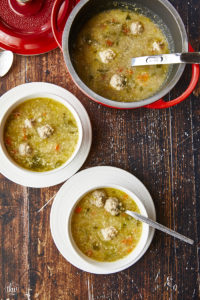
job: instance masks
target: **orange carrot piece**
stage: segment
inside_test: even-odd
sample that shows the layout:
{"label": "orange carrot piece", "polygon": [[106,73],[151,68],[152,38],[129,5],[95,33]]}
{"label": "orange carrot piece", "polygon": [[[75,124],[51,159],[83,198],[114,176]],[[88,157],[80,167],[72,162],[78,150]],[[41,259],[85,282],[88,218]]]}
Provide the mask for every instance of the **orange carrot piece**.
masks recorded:
{"label": "orange carrot piece", "polygon": [[86,253],[87,256],[91,257],[93,255],[93,251],[92,250],[88,250]]}
{"label": "orange carrot piece", "polygon": [[13,114],[16,119],[18,117],[22,114],[19,112],[14,112]]}
{"label": "orange carrot piece", "polygon": [[60,145],[58,143],[55,148],[56,152],[57,151],[60,149]]}
{"label": "orange carrot piece", "polygon": [[119,73],[123,72],[123,68],[118,68],[118,72],[121,72]]}
{"label": "orange carrot piece", "polygon": [[114,43],[110,40],[106,40],[106,44],[109,46],[112,46],[113,44]]}
{"label": "orange carrot piece", "polygon": [[131,251],[134,249],[130,248],[127,250],[127,253],[133,252]]}
{"label": "orange carrot piece", "polygon": [[149,78],[149,74],[145,72],[146,73],[143,73],[139,75],[138,76],[137,78],[142,81],[146,82]]}
{"label": "orange carrot piece", "polygon": [[131,75],[134,73],[132,69],[127,69],[127,73]]}
{"label": "orange carrot piece", "polygon": [[129,238],[122,240],[122,244],[123,243],[127,245],[131,245],[133,241],[132,237],[129,237]]}
{"label": "orange carrot piece", "polygon": [[80,213],[82,211],[82,207],[78,207],[80,206],[76,207],[75,212],[76,213]]}
{"label": "orange carrot piece", "polygon": [[5,142],[7,145],[11,145],[12,141],[10,137],[6,137]]}
{"label": "orange carrot piece", "polygon": [[26,140],[27,140],[26,129],[27,128],[23,128],[23,134],[24,132],[23,139]]}

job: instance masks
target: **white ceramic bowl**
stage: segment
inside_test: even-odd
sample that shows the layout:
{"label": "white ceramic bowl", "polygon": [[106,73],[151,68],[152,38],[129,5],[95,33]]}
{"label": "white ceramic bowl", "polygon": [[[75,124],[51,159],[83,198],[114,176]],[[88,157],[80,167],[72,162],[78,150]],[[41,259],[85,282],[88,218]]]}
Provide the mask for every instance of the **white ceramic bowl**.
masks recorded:
{"label": "white ceramic bowl", "polygon": [[[57,177],[57,173],[61,171],[69,165],[75,158],[80,149],[82,142],[83,136],[83,132],[82,123],[77,112],[70,103],[60,96],[53,94],[55,93],[41,92],[35,92],[29,93],[25,96],[12,97],[14,99],[9,99],[8,104],[3,106],[0,115],[0,148],[1,158],[4,162],[11,173],[17,172],[20,176],[25,178],[27,177],[31,180],[33,177],[33,187],[34,185],[34,179],[37,175],[41,182],[44,178],[44,186],[48,186],[45,178],[56,175]],[[61,166],[53,170],[45,172],[35,172],[24,168],[17,164],[11,157],[7,151],[6,147],[5,147],[3,135],[4,135],[4,129],[5,123],[8,117],[13,110],[19,105],[29,99],[39,98],[37,97],[44,98],[50,98],[66,106],[70,111],[73,115],[77,123],[79,134],[79,138],[75,150],[70,158]],[[19,182],[16,180],[17,184]]]}
{"label": "white ceramic bowl", "polygon": [[108,187],[117,189],[122,191],[126,193],[134,200],[138,207],[140,211],[141,215],[148,217],[147,212],[143,204],[139,198],[135,194],[123,187],[119,185],[111,184],[103,185],[93,187],[85,192],[84,194],[80,195],[71,202],[66,213],[66,233],[67,237],[66,241],[69,248],[70,247],[79,261],[80,268],[83,267],[83,271],[86,268],[91,271],[91,273],[105,274],[106,273],[112,273],[124,270],[125,269],[132,265],[134,260],[141,254],[145,247],[149,234],[149,225],[143,223],[142,232],[141,237],[137,245],[133,251],[125,257],[116,261],[112,262],[99,262],[92,259],[86,256],[77,246],[73,239],[71,231],[71,219],[75,208],[80,199],[89,192],[93,190],[104,188]]}

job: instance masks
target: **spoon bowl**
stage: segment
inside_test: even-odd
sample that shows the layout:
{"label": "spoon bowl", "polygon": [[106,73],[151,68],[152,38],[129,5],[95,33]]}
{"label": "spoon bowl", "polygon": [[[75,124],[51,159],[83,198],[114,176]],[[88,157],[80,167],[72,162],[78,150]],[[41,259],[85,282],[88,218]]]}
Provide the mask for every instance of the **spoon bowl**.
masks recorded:
{"label": "spoon bowl", "polygon": [[14,57],[13,52],[9,51],[4,51],[0,52],[0,77],[2,77],[6,75],[10,69],[13,63]]}

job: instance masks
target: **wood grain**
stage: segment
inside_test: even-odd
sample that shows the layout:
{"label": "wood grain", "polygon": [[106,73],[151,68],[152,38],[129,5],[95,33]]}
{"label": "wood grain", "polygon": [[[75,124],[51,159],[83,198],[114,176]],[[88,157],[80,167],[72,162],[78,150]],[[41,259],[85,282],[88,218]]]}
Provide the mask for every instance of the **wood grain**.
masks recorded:
{"label": "wood grain", "polygon": [[[106,108],[93,102],[81,93],[73,83],[65,68],[61,50],[57,49],[49,53],[38,56],[29,57],[15,56],[15,61],[11,72],[0,81],[0,95],[21,83],[41,81],[55,83],[67,89],[76,95],[86,108],[91,119],[93,130],[93,142],[90,154],[82,169],[99,165],[110,165],[122,168],[134,174],[146,185],[154,200],[157,213],[157,221],[195,240],[195,246],[190,246],[157,231],[149,249],[141,260],[125,271],[110,275],[95,275],[80,271],[67,262],[59,253],[51,237],[49,225],[50,204],[38,213],[38,211],[58,190],[61,185],[43,189],[24,188],[11,182],[0,174],[0,232],[1,240],[0,263],[0,300],[12,299],[65,300],[139,300],[143,299],[158,300],[183,300],[200,299],[199,251],[200,225],[200,203],[199,199],[200,191],[200,156],[199,152],[200,144],[200,98],[193,95],[177,106],[166,110],[152,110],[143,108],[130,111],[123,111]],[[172,4],[176,7],[184,21],[190,41],[197,52],[200,48],[200,0],[171,0]],[[183,76],[175,88],[166,98],[166,101],[180,94],[186,88],[190,74],[190,68],[187,68]]]}

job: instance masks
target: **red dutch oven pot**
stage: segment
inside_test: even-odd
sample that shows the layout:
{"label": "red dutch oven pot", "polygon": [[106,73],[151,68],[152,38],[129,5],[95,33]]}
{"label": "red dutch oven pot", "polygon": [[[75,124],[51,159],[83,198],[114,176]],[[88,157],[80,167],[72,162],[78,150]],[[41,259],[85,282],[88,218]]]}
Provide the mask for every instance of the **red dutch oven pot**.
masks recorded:
{"label": "red dutch oven pot", "polygon": [[199,65],[193,64],[192,67],[192,77],[188,87],[179,97],[173,100],[166,102],[161,98],[171,91],[180,78],[184,70],[185,66],[184,64],[172,65],[172,69],[164,86],[160,91],[151,97],[137,102],[119,102],[110,100],[97,94],[84,84],[78,75],[74,67],[71,59],[72,47],[78,33],[87,20],[91,18],[95,14],[106,9],[116,8],[116,2],[119,7],[125,4],[131,7],[131,5],[135,4],[139,7],[144,7],[151,11],[156,15],[160,17],[168,29],[173,40],[174,48],[174,52],[194,52],[190,44],[188,47],[188,41],[186,31],[183,23],[176,9],[166,0],[153,0],[149,1],[143,0],[115,0],[115,7],[112,0],[80,0],[56,0],[52,12],[51,20],[53,33],[56,40],[63,53],[67,68],[73,80],[80,90],[87,95],[90,99],[109,107],[123,109],[131,109],[139,107],[144,107],[158,109],[171,107],[185,100],[193,91],[198,81],[199,75]]}

